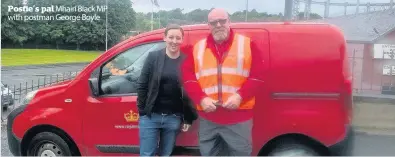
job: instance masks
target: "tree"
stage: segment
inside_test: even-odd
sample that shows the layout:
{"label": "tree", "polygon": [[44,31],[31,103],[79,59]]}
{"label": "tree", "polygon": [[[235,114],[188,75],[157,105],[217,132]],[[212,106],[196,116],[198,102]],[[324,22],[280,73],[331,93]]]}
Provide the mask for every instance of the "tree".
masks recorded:
{"label": "tree", "polygon": [[21,7],[23,6],[22,1],[12,0],[4,0],[2,1],[1,10],[1,14],[2,22],[1,27],[2,31],[1,32],[2,40],[12,42],[17,44],[22,45],[28,40],[30,36],[32,36],[34,31],[32,26],[30,25],[25,24],[24,22],[19,20],[13,19],[11,18],[15,18],[15,15],[19,15],[23,17],[24,13],[20,13],[8,12],[8,6]]}
{"label": "tree", "polygon": [[[55,17],[58,13],[65,16],[78,16],[82,17],[82,13],[89,16],[97,15],[101,18],[99,20],[91,21],[85,21],[79,20],[75,21],[69,20],[38,20],[26,21],[10,20],[9,17],[14,15],[14,13],[8,13],[7,9],[8,5],[18,6],[22,6],[22,0],[4,0],[2,3],[2,42],[6,41],[9,44],[18,44],[22,45],[29,42],[36,45],[45,44],[50,44],[57,48],[64,44],[66,45],[75,44],[76,49],[80,49],[81,44],[91,48],[98,49],[100,45],[105,45],[106,25],[106,13],[97,11],[93,12],[64,12],[30,13],[23,13],[23,15],[34,16],[34,15],[47,16]],[[136,20],[135,13],[132,7],[132,2],[129,0],[108,0],[108,24],[107,29],[109,44],[110,48],[114,44],[118,43],[122,36],[126,34],[136,26]],[[77,0],[29,0],[27,6],[43,7],[54,6],[74,7],[78,5],[87,7],[92,6],[103,6],[106,4],[106,0],[83,1]]]}
{"label": "tree", "polygon": [[207,21],[207,16],[210,10],[194,9],[196,10],[194,10],[190,12],[185,14],[186,18],[185,19],[189,21],[199,22],[203,23],[203,22]]}
{"label": "tree", "polygon": [[[318,19],[322,19],[322,18],[319,14],[315,13],[310,13],[310,17],[309,20]],[[305,19],[304,16],[304,12],[300,12],[298,15],[298,19]]]}

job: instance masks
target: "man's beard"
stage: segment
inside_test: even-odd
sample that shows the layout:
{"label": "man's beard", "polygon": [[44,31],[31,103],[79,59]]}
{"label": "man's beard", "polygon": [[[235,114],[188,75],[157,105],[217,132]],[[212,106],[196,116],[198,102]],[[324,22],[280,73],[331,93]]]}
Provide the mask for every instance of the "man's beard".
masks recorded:
{"label": "man's beard", "polygon": [[214,32],[213,36],[214,40],[218,42],[222,42],[226,40],[228,35],[229,34],[225,31],[227,30],[219,30],[216,32]]}

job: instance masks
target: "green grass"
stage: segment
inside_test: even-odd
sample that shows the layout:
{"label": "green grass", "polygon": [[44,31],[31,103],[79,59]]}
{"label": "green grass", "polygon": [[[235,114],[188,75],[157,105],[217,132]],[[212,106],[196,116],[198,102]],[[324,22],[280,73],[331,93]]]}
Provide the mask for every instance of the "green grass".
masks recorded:
{"label": "green grass", "polygon": [[101,54],[100,51],[88,51],[66,50],[42,49],[1,49],[1,66],[9,66],[32,65],[46,64],[67,63],[90,62],[97,58]]}

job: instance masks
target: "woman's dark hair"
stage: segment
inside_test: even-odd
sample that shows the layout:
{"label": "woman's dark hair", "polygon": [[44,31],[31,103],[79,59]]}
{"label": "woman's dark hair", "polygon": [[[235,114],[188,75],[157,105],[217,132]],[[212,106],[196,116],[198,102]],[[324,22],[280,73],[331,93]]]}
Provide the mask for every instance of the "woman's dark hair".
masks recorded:
{"label": "woman's dark hair", "polygon": [[164,33],[166,37],[167,35],[169,30],[176,29],[180,30],[182,34],[183,37],[184,35],[184,31],[180,25],[174,24],[171,24],[167,25],[167,26]]}

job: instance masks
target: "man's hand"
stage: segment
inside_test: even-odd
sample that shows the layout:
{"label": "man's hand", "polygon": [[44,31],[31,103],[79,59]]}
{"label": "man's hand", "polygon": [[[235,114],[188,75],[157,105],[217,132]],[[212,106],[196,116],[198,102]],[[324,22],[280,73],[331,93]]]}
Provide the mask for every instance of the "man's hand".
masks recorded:
{"label": "man's hand", "polygon": [[191,125],[189,124],[183,124],[182,130],[183,132],[187,132],[189,129]]}
{"label": "man's hand", "polygon": [[203,99],[201,103],[201,105],[204,111],[207,112],[212,112],[216,110],[216,108],[215,103],[217,102],[209,97],[207,97]]}
{"label": "man's hand", "polygon": [[234,94],[228,98],[228,100],[222,105],[224,108],[231,109],[237,109],[240,105],[242,99],[240,95],[236,93]]}

